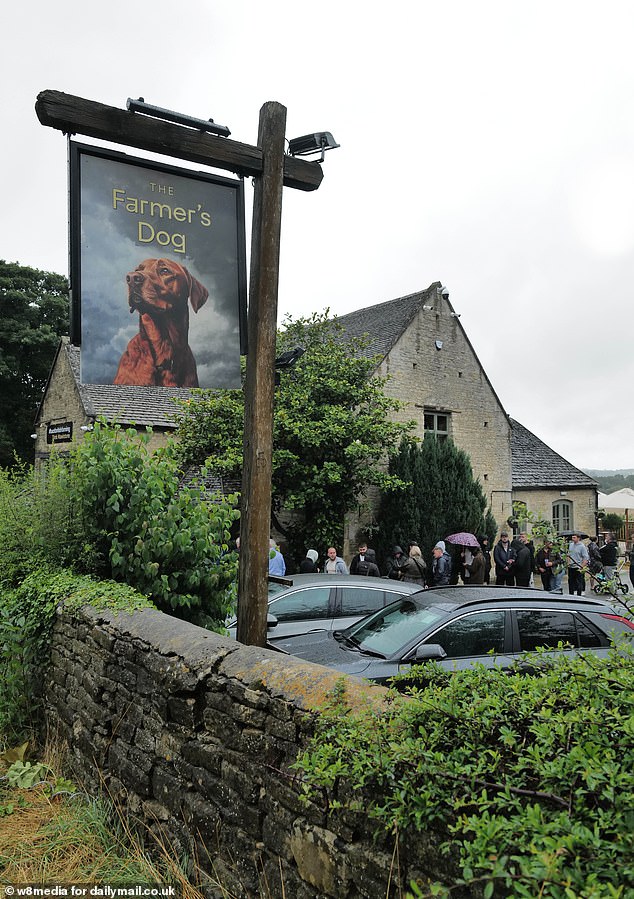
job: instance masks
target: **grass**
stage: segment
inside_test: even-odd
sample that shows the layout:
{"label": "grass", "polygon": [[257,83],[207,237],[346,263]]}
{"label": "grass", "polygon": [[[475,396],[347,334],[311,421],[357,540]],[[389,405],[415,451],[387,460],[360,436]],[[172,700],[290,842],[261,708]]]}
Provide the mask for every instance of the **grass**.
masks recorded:
{"label": "grass", "polygon": [[[186,877],[186,860],[179,861],[172,847],[157,843],[155,852],[150,854],[111,803],[90,797],[66,782],[60,782],[58,773],[65,769],[65,760],[58,748],[49,746],[43,753],[41,761],[29,769],[45,777],[27,788],[15,785],[16,764],[0,760],[0,879],[5,883],[54,883],[149,884],[157,886],[175,885],[177,896],[187,899],[203,899],[203,893]],[[54,794],[61,784],[63,791]]]}

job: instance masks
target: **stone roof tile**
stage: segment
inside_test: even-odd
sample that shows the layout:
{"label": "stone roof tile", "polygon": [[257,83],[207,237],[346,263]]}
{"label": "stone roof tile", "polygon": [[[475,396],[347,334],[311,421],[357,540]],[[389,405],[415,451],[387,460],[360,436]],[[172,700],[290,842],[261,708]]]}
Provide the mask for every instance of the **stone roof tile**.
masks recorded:
{"label": "stone roof tile", "polygon": [[512,489],[530,488],[528,489],[573,487],[588,488],[597,488],[597,482],[563,458],[517,421],[510,419],[512,428],[511,437],[512,467]]}

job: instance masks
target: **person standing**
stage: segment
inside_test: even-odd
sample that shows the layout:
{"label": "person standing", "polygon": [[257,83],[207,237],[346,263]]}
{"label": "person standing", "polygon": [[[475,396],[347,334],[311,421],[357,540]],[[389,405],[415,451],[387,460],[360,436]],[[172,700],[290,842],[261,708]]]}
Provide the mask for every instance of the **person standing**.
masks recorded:
{"label": "person standing", "polygon": [[318,573],[319,570],[317,566],[318,554],[316,550],[312,549],[307,549],[306,556],[300,563],[299,568],[299,573]]}
{"label": "person standing", "polygon": [[619,547],[614,534],[611,533],[607,536],[605,545],[599,549],[600,557],[603,564],[603,572],[610,581],[614,578],[619,554]]}
{"label": "person standing", "polygon": [[365,561],[365,556],[368,550],[367,542],[361,542],[358,546],[358,552],[353,557],[350,564],[350,574],[355,575],[359,573],[358,569],[359,563]]}
{"label": "person standing", "polygon": [[584,574],[589,564],[589,554],[587,548],[581,540],[579,533],[573,533],[568,549],[569,564],[568,565],[568,584],[569,594],[583,595],[585,588],[585,579]]}
{"label": "person standing", "polygon": [[603,570],[603,564],[599,548],[597,542],[597,538],[593,536],[590,539],[587,547],[589,555],[589,570],[591,574],[596,574]]}
{"label": "person standing", "polygon": [[471,563],[465,562],[465,569],[467,569],[469,574],[468,585],[483,585],[485,577],[485,560],[484,555],[480,546],[473,548],[471,554]]}
{"label": "person standing", "polygon": [[535,559],[535,566],[537,571],[540,575],[544,591],[550,591],[553,579],[553,562],[551,558],[552,544],[552,540],[546,539],[542,547],[537,553]]}
{"label": "person standing", "polygon": [[494,549],[494,559],[496,575],[496,585],[501,586],[514,586],[515,580],[513,571],[513,567],[515,560],[515,552],[512,548],[506,531],[501,531],[500,538]]}
{"label": "person standing", "polygon": [[365,552],[363,560],[358,563],[356,574],[360,576],[380,577],[380,571],[378,566],[376,563],[376,555],[374,549],[368,548]]}
{"label": "person standing", "polygon": [[513,571],[516,585],[520,587],[528,587],[530,584],[530,579],[532,571],[531,558],[530,550],[526,542],[526,535],[521,534],[511,542],[511,547],[515,552],[515,560],[513,566]]}
{"label": "person standing", "polygon": [[488,536],[482,534],[478,539],[482,552],[484,560],[484,584],[490,584],[490,574],[492,566],[491,553]]}
{"label": "person standing", "polygon": [[335,547],[329,547],[327,551],[327,558],[324,567],[324,573],[329,574],[349,574],[348,569],[343,558],[339,557]]}
{"label": "person standing", "polygon": [[401,546],[395,545],[392,550],[391,554],[388,558],[386,564],[386,572],[385,576],[392,579],[400,579],[400,569],[405,560],[405,557]]}
{"label": "person standing", "polygon": [[448,585],[450,581],[452,568],[451,558],[447,552],[444,541],[440,540],[433,549],[432,578],[433,586],[441,586]]}
{"label": "person standing", "polygon": [[270,541],[269,560],[269,575],[278,576],[284,576],[286,572],[286,565],[283,557],[276,544],[275,540],[271,537]]}
{"label": "person standing", "polygon": [[416,544],[411,544],[409,552],[409,556],[400,567],[401,577],[402,581],[419,584],[421,587],[426,585],[426,564],[422,557],[420,547]]}

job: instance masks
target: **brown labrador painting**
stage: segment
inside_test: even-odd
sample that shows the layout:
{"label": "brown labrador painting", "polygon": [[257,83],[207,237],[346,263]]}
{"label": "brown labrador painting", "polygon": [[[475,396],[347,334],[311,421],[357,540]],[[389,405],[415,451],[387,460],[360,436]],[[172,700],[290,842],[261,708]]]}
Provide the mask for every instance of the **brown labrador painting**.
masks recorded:
{"label": "brown labrador painting", "polygon": [[208,290],[179,263],[168,259],[145,259],[126,277],[130,313],[139,313],[139,332],[129,342],[120,360],[114,383],[118,385],[198,387],[196,362],[188,341],[189,320],[188,301],[196,313],[208,299]]}

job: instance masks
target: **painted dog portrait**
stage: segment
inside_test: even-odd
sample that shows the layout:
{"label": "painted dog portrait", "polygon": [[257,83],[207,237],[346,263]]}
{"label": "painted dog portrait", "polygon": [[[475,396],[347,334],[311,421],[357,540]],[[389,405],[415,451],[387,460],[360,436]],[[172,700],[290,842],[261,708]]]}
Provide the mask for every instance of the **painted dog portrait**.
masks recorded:
{"label": "painted dog portrait", "polygon": [[121,357],[113,383],[119,385],[190,387],[199,387],[196,362],[188,342],[189,322],[188,303],[196,313],[208,299],[208,290],[179,263],[165,258],[145,260],[126,276],[130,314],[139,314],[139,331],[129,342]]}

